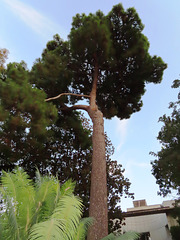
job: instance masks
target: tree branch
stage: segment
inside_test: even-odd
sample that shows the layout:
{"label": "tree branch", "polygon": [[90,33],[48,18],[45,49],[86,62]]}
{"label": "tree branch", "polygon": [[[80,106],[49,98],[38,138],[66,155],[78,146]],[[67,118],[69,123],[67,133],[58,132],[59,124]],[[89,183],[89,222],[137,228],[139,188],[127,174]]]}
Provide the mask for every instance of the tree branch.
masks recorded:
{"label": "tree branch", "polygon": [[64,105],[64,107],[60,109],[63,110],[79,110],[77,109],[81,110],[79,109],[84,110],[88,112],[89,110],[89,106],[87,105],[74,105],[71,107],[67,107],[69,106]]}
{"label": "tree branch", "polygon": [[83,97],[90,98],[90,96],[89,95],[85,95],[70,93],[62,93],[58,95],[57,96],[46,99],[45,98],[46,103],[48,101],[57,99],[61,97],[61,96],[70,95],[74,96]]}

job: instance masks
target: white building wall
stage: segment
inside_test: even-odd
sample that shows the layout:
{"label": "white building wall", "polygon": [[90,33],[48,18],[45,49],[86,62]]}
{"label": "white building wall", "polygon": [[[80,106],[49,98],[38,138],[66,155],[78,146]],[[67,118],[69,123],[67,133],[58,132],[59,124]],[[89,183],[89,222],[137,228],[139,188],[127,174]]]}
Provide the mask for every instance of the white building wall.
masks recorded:
{"label": "white building wall", "polygon": [[143,216],[127,217],[125,220],[126,225],[122,226],[122,230],[125,231],[134,231],[142,233],[143,232],[150,232],[150,234],[151,240],[172,240],[169,230],[166,226],[168,226],[168,224],[167,217],[165,213],[159,213],[161,214],[145,215]]}

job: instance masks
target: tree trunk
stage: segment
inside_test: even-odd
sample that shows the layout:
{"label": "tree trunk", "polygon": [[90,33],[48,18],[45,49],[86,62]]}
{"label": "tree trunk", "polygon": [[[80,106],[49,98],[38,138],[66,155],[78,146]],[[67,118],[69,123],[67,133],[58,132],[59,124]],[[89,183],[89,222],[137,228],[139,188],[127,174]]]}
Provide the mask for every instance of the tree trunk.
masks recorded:
{"label": "tree trunk", "polygon": [[107,183],[106,168],[105,147],[104,124],[103,116],[102,112],[97,109],[90,108],[88,111],[93,123],[93,140],[92,138],[93,146],[92,167],[91,178],[90,201],[90,206],[89,215],[94,218],[94,224],[90,228],[88,235],[88,240],[99,240],[108,235],[108,220],[107,197]]}
{"label": "tree trunk", "polygon": [[86,97],[90,98],[90,105],[75,105],[71,107],[64,106],[64,110],[71,110],[82,109],[88,112],[91,119],[93,123],[93,134],[92,141],[93,145],[92,164],[91,177],[90,198],[90,202],[89,215],[94,218],[94,224],[90,228],[88,232],[88,240],[100,240],[104,237],[108,235],[108,218],[107,195],[107,184],[106,165],[105,146],[104,123],[103,116],[102,112],[98,109],[96,102],[96,98],[98,79],[98,74],[99,70],[97,58],[95,53],[94,58],[95,62],[93,80],[92,89],[90,95],[85,95],[61,93],[58,96],[51,98],[45,100],[48,101],[59,98],[64,95],[86,96]]}

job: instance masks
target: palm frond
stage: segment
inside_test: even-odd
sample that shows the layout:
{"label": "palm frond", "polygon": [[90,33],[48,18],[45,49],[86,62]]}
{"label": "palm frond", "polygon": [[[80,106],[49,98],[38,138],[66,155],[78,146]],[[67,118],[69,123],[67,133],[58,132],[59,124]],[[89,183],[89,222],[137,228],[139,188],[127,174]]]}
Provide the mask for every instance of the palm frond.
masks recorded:
{"label": "palm frond", "polygon": [[1,192],[5,211],[2,213],[3,224],[0,223],[3,232],[1,235],[1,239],[12,240],[21,240],[25,239],[34,240],[52,240],[56,239],[61,240],[81,240],[85,239],[86,234],[88,227],[92,222],[92,219],[84,219],[80,222],[82,214],[83,206],[82,202],[79,197],[75,197],[72,193],[76,184],[70,180],[63,184],[61,189],[57,178],[51,176],[43,177],[37,172],[37,180],[39,182],[34,185],[25,172],[21,169],[17,169],[12,173],[7,173],[3,172]]}
{"label": "palm frond", "polygon": [[83,205],[81,200],[79,197],[72,195],[65,195],[61,197],[55,210],[52,216],[52,218],[59,219],[64,219],[65,229],[66,234],[68,238],[68,239],[72,239],[75,234],[80,221],[82,214]]}
{"label": "palm frond", "polygon": [[0,239],[3,240],[7,240],[7,236],[6,232],[7,222],[5,218],[6,217],[2,212],[0,215]]}
{"label": "palm frond", "polygon": [[60,185],[58,181],[57,182],[56,186],[55,184],[54,186],[55,196],[53,204],[54,205],[53,208],[53,212],[54,210],[57,206],[60,196]]}
{"label": "palm frond", "polygon": [[[77,230],[80,220],[82,213],[82,205],[83,207],[81,200],[73,195],[65,195],[60,198],[57,206],[51,218],[48,220],[41,223],[38,223],[33,226],[30,232],[30,234],[28,240],[53,240],[55,239],[61,240],[75,239],[72,237],[76,236]],[[90,219],[88,220],[84,220],[84,222],[82,222],[81,227],[90,224]]]}
{"label": "palm frond", "polygon": [[76,232],[73,238],[73,240],[82,240],[86,239],[88,229],[93,223],[94,219],[89,217],[90,218],[83,218],[80,222]]}
{"label": "palm frond", "polygon": [[47,219],[53,212],[57,204],[58,199],[60,194],[60,188],[58,180],[54,177],[50,176],[45,176],[47,177],[41,177],[41,184],[37,186],[36,191],[36,208],[34,216],[33,223],[38,223],[36,222],[47,220]]}
{"label": "palm frond", "polygon": [[122,234],[116,234],[112,233],[100,240],[137,240],[139,238],[140,234],[136,232],[130,231],[128,232],[127,232],[121,235]]}
{"label": "palm frond", "polygon": [[102,239],[100,240],[115,240],[116,238],[115,234],[112,233]]}
{"label": "palm frond", "polygon": [[13,239],[20,240],[19,226],[18,225],[17,216],[14,205],[12,202],[12,198],[11,200],[7,195],[6,199],[7,207],[6,214],[8,227],[7,230],[7,234],[9,238],[9,239]]}
{"label": "palm frond", "polygon": [[2,181],[3,188],[6,193],[9,197],[12,197],[15,203],[20,203],[21,205],[24,201],[24,200],[32,202],[34,199],[34,189],[32,183],[32,182],[29,178],[26,172],[25,173],[22,169],[18,168],[13,173],[9,173],[3,172]]}
{"label": "palm frond", "polygon": [[139,238],[140,236],[140,234],[136,232],[130,231],[125,233],[124,234],[119,236],[120,237],[115,238],[115,240],[135,240]]}
{"label": "palm frond", "polygon": [[2,174],[1,180],[3,187],[2,189],[1,187],[1,191],[4,197],[4,195],[5,191],[7,195],[11,197],[13,197],[14,201],[16,201],[17,195],[16,188],[16,184],[15,186],[16,182],[15,179],[14,174],[7,172],[3,171],[3,176]]}
{"label": "palm frond", "polygon": [[68,180],[61,186],[60,191],[61,196],[68,195],[68,194],[72,194],[74,192],[75,186],[76,183],[71,180],[73,179],[70,179]]}
{"label": "palm frond", "polygon": [[36,169],[35,177],[36,175],[35,181],[36,187],[39,188],[41,187],[42,179],[41,175],[38,169]]}
{"label": "palm frond", "polygon": [[[34,190],[32,182],[29,178],[26,172],[25,173],[22,169],[18,168],[14,172],[10,173],[3,172],[2,182],[3,186],[3,188],[1,188],[1,193],[2,191],[4,201],[6,205],[7,210],[6,213],[10,226],[10,230],[12,224],[12,233],[13,230],[15,234],[17,230],[19,235],[19,231],[22,231],[22,235],[26,236],[28,231],[30,222],[32,217],[32,210],[34,202]],[[19,229],[18,225],[22,227]]]}
{"label": "palm frond", "polygon": [[65,240],[67,239],[65,235],[65,228],[64,221],[61,219],[62,220],[54,219],[53,218],[49,220],[44,222],[35,224],[31,229],[30,232],[28,239],[29,240]]}
{"label": "palm frond", "polygon": [[20,169],[15,170],[16,183],[17,185],[16,187],[18,188],[17,192],[18,212],[18,222],[21,227],[24,236],[25,235],[26,236],[29,229],[31,220],[34,210],[35,197],[35,193],[33,184],[32,180],[29,179],[29,177],[25,171],[23,170],[19,168]]}

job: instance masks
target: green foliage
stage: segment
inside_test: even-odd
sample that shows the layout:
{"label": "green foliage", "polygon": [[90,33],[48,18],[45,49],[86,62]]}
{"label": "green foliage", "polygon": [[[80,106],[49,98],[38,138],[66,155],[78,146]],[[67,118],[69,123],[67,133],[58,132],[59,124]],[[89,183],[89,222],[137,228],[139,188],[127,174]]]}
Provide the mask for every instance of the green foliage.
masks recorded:
{"label": "green foliage", "polygon": [[64,116],[64,114],[59,110],[57,115],[57,110],[56,106],[45,102],[46,95],[43,90],[39,90],[33,85],[29,83],[30,74],[26,68],[26,64],[24,62],[20,63],[10,63],[4,71],[5,73],[0,80],[0,160],[0,169],[8,170],[9,169],[13,169],[16,164],[21,165],[28,173],[32,177],[34,177],[36,165],[42,173],[49,166],[49,159],[53,159],[54,162],[57,158],[57,155],[62,158],[67,155],[67,149],[77,152],[80,149],[85,150],[91,146],[91,140],[89,137],[89,132],[85,129],[82,126],[79,113],[74,113],[70,112]]}
{"label": "green foliage", "polygon": [[61,191],[58,179],[51,176],[42,177],[37,171],[37,181],[35,185],[26,173],[21,169],[17,169],[12,173],[8,173],[4,172],[1,180],[2,184],[1,188],[2,204],[3,207],[0,219],[1,239],[19,240],[28,239],[28,240],[41,239],[45,240],[60,239],[66,240],[71,239],[75,240],[78,239],[83,239],[86,234],[88,226],[93,223],[91,218],[81,220],[83,205],[79,197],[74,196],[73,192],[75,185],[70,180],[63,185]]}
{"label": "green foliage", "polygon": [[92,225],[93,221],[93,219],[88,217],[86,218],[81,219],[81,220],[78,227],[77,231],[74,237],[74,239],[82,240],[86,239],[88,228]]}
{"label": "green foliage", "polygon": [[[145,84],[151,82],[156,83],[160,83],[162,79],[162,75],[166,65],[160,57],[152,56],[148,53],[149,47],[149,42],[142,32],[144,27],[139,17],[134,8],[124,10],[121,4],[117,4],[106,16],[100,10],[94,14],[78,14],[73,18],[72,27],[67,41],[63,41],[58,35],[55,35],[53,40],[47,43],[46,49],[42,52],[42,57],[35,62],[31,72],[31,82],[38,88],[43,89],[46,93],[48,98],[56,96],[62,93],[69,93],[69,95],[63,96],[53,103],[58,107],[58,119],[61,119],[55,125],[55,129],[60,129],[62,125],[65,130],[69,129],[70,125],[61,122],[66,118],[67,123],[71,112],[72,121],[76,112],[71,110],[69,106],[78,102],[80,98],[70,94],[90,95],[94,79],[95,67],[98,73],[96,103],[98,107],[102,112],[105,118],[111,118],[115,116],[121,119],[130,117],[132,113],[139,111],[142,105],[141,97],[145,92]],[[53,158],[50,164],[53,173],[56,172],[55,168],[59,165],[63,174],[67,173],[70,177],[76,178],[78,187],[90,184],[89,178],[91,161],[88,160],[88,152],[84,152],[80,152],[75,153],[67,150],[67,154],[62,154],[64,160]],[[116,197],[112,194],[111,206],[113,210],[120,191],[119,191],[121,184],[119,184],[113,179],[109,181],[109,186],[113,184],[111,191],[115,193]],[[83,197],[88,204],[89,189],[82,192]],[[115,161],[112,165],[116,166],[119,170],[113,172],[121,175],[121,168]],[[71,146],[66,145],[67,149],[72,149],[72,143]],[[89,172],[85,179],[86,172],[87,167]],[[78,156],[76,163],[73,156]],[[91,148],[87,149],[90,153]],[[84,160],[86,153],[86,162]],[[82,185],[78,184],[80,181]]]}
{"label": "green foliage", "polygon": [[[38,170],[36,173],[36,180],[35,184],[30,180],[28,174],[19,168],[12,172],[3,172],[1,182],[2,184],[0,190],[2,201],[1,205],[2,207],[0,219],[0,236],[2,240],[8,239],[13,240],[50,240],[55,239],[70,240],[82,240],[86,239],[87,231],[89,227],[94,221],[90,218],[85,218],[81,219],[82,215],[83,205],[81,199],[78,197],[73,195],[75,184],[70,179],[60,188],[59,182],[56,177],[48,176],[41,176]],[[108,239],[117,240],[133,240],[137,239],[138,233],[130,232],[122,235],[112,233],[102,240]]]}
{"label": "green foliage", "polygon": [[[86,119],[76,112],[68,112],[64,113],[58,109],[58,120],[49,119],[51,112],[51,106],[44,102],[44,95],[42,91],[32,87],[28,82],[29,74],[24,63],[20,64],[14,63],[8,66],[7,73],[9,77],[4,81],[0,82],[5,85],[0,90],[1,93],[7,91],[7,85],[10,89],[8,95],[8,99],[6,99],[7,93],[1,94],[0,93],[2,110],[0,115],[1,119],[0,138],[1,138],[0,145],[1,152],[0,155],[0,165],[2,170],[11,170],[17,164],[27,171],[31,178],[35,178],[36,166],[42,174],[49,172],[54,175],[58,174],[59,181],[64,182],[71,178],[77,182],[75,192],[81,196],[85,205],[85,210],[84,215],[88,216],[90,188],[91,161],[92,153],[92,147],[91,143],[92,129],[88,124]],[[116,161],[111,161],[110,157],[114,150],[110,141],[106,137],[107,145],[107,163],[108,185],[109,196],[108,201],[109,203],[110,217],[121,211],[117,204],[120,200],[120,196],[124,193],[131,196],[128,191],[130,186],[129,180],[124,178],[123,173],[122,166],[118,165]],[[42,115],[45,119],[39,119],[41,126],[40,130],[44,128],[43,134],[35,128],[35,124],[38,120],[38,112],[33,113],[33,108],[37,109],[43,105],[46,107],[46,117]],[[11,119],[15,116],[19,116],[21,121],[14,125]],[[33,93],[36,92],[42,97],[39,104],[37,96]],[[10,78],[10,74],[15,70],[14,78]],[[33,134],[29,129],[35,129]],[[15,95],[10,96],[14,90]],[[9,101],[9,106],[5,101]],[[39,111],[43,111],[42,107]],[[6,112],[9,114],[5,116]]]}
{"label": "green foliage", "polygon": [[176,219],[177,222],[180,226],[180,211],[179,202],[180,200],[179,199],[175,201],[175,206],[173,210],[172,208],[171,215],[174,219]]}
{"label": "green foliage", "polygon": [[133,232],[129,231],[131,232],[127,232],[122,235],[120,234],[114,234],[112,233],[110,234],[101,240],[135,240],[139,239],[140,234],[136,233],[137,232]]}
{"label": "green foliage", "polygon": [[[117,4],[108,15],[104,15],[101,11],[89,15],[81,14],[77,14],[73,19],[71,31],[69,35],[68,41],[64,42],[58,35],[54,35],[54,40],[50,41],[47,46],[38,62],[33,66],[32,73],[32,81],[39,87],[44,89],[48,96],[55,96],[63,92],[75,93],[89,95],[92,89],[92,85],[95,63],[98,65],[98,77],[97,100],[97,105],[102,112],[105,118],[111,118],[116,115],[119,119],[129,118],[132,113],[139,111],[142,105],[141,98],[145,91],[145,84],[150,82],[157,83],[161,82],[163,71],[166,66],[160,57],[152,56],[148,53],[149,47],[149,43],[146,37],[142,33],[144,27],[137,13],[134,8],[130,8],[125,11],[121,4]],[[69,96],[60,98],[59,106],[63,107],[63,103],[76,103],[79,99],[73,96]],[[48,72],[51,66],[49,59],[53,60],[53,66],[62,66],[56,70]],[[56,73],[56,77],[52,76]],[[66,71],[66,76],[63,72]]]}
{"label": "green foliage", "polygon": [[172,240],[179,240],[180,238],[180,226],[173,226],[170,228],[170,232],[172,236]]}
{"label": "green foliage", "polygon": [[[112,8],[109,14],[105,15],[100,11],[94,14],[84,15],[76,15],[73,19],[72,28],[67,41],[63,41],[57,34],[53,40],[48,42],[41,58],[36,61],[30,72],[26,68],[24,63],[18,64],[14,63],[9,65],[6,71],[1,74],[0,93],[0,164],[2,169],[11,169],[17,164],[23,167],[33,178],[35,174],[35,164],[39,168],[41,173],[50,172],[55,175],[58,167],[59,178],[63,181],[70,177],[77,180],[77,190],[84,199],[88,209],[89,199],[89,194],[90,176],[92,145],[91,147],[91,132],[84,127],[79,114],[75,111],[70,111],[69,104],[76,104],[79,100],[79,96],[69,95],[63,96],[56,101],[54,105],[44,102],[45,97],[53,97],[62,93],[90,95],[96,67],[98,75],[96,103],[106,119],[116,116],[121,119],[130,117],[132,113],[139,111],[142,105],[141,98],[145,91],[145,84],[150,82],[157,83],[161,82],[163,71],[166,66],[160,57],[148,55],[149,43],[146,37],[142,34],[143,26],[139,17],[134,8],[130,8],[125,11],[120,3]],[[107,159],[108,173],[109,202],[113,211],[123,191],[128,194],[130,182],[123,177],[121,165]],[[42,209],[41,219],[47,215],[46,211]],[[7,94],[11,96],[6,98]]]}
{"label": "green foliage", "polygon": [[[177,190],[178,194],[180,194],[180,171],[179,173],[180,165],[180,107],[179,109],[180,103],[180,93],[178,96],[178,101],[170,104],[169,108],[172,108],[172,112],[170,116],[164,115],[158,120],[164,124],[161,130],[158,135],[158,139],[162,145],[161,149],[157,154],[151,153],[157,158],[152,163],[152,168],[153,166],[152,172],[155,177],[160,189],[159,194],[165,196],[173,190]],[[173,87],[179,87],[179,81],[174,81]]]}
{"label": "green foliage", "polygon": [[104,59],[106,59],[111,56],[110,55],[112,47],[112,45],[110,33],[107,20],[103,13],[99,11],[94,14],[90,13],[87,17],[85,14],[79,15],[81,14],[77,14],[73,19],[71,31],[69,36],[71,48],[74,58],[76,58],[83,60],[83,62],[87,62],[93,64],[92,60],[94,59],[95,55],[98,57],[98,62],[99,64],[104,62]]}
{"label": "green foliage", "polygon": [[56,108],[52,104],[48,104],[44,101],[46,96],[42,91],[32,86],[28,81],[29,77],[25,62],[21,62],[20,64],[16,63],[12,63],[8,64],[5,75],[6,77],[0,80],[0,147],[1,151],[0,156],[0,160],[1,168],[7,169],[9,165],[13,164],[13,163],[27,158],[27,159],[31,158],[30,154],[33,150],[33,155],[39,154],[43,147],[43,142],[49,135],[50,137],[50,132],[47,127],[55,121],[57,114]]}
{"label": "green foliage", "polygon": [[[143,26],[139,17],[134,8],[129,8],[126,12],[123,8],[121,4],[120,4],[113,7],[112,11],[106,16],[101,12],[99,11],[95,14],[89,14],[87,17],[85,14],[77,15],[73,19],[72,28],[69,35],[70,47],[73,56],[71,68],[74,69],[74,78],[73,83],[74,91],[79,91],[83,94],[89,94],[92,87],[92,77],[94,70],[95,61],[97,61],[99,70],[98,74],[97,105],[103,113],[104,117],[109,118],[116,116],[121,119],[125,118],[129,118],[132,113],[139,111],[142,105],[141,98],[145,91],[145,83],[151,82],[158,83],[161,81],[163,71],[166,67],[161,58],[155,56],[151,57],[148,52],[149,47],[149,43],[146,37],[142,34]],[[80,71],[76,71],[76,69],[81,69]]]}

